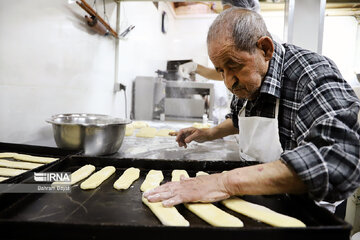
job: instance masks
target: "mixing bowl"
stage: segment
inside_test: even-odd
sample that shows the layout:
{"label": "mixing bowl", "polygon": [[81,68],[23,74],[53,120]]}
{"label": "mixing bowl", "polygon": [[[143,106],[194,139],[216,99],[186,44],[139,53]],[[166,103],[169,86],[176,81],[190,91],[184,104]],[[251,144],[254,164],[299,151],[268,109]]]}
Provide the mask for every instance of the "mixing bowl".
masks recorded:
{"label": "mixing bowl", "polygon": [[106,155],[116,153],[120,148],[124,139],[126,123],[127,125],[132,121],[112,117],[107,115],[78,113],[72,113],[70,114],[61,114],[55,115],[46,121],[52,124],[53,132],[56,144],[59,148],[75,150],[83,150],[85,155]]}

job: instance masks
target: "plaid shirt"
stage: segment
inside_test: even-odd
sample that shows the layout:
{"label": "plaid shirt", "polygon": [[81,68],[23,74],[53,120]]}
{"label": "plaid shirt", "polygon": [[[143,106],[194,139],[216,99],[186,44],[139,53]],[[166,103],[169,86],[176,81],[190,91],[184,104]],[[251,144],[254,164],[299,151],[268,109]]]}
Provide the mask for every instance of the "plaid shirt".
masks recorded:
{"label": "plaid shirt", "polygon": [[[279,43],[275,43],[275,51],[269,65],[269,69],[260,90],[260,95],[256,100],[247,102],[245,116],[258,116],[274,118],[276,98],[280,98],[279,115],[279,131],[280,141],[284,151],[281,155],[281,160],[291,166],[308,188],[309,196],[315,200],[335,201],[346,198],[360,185],[360,129],[357,118],[360,107],[360,102],[352,89],[343,78],[333,61],[325,57],[289,44],[283,44],[284,50]],[[238,99],[234,94],[231,105],[231,113],[226,116],[232,118],[234,126],[238,128],[238,113],[244,103],[244,99]]]}

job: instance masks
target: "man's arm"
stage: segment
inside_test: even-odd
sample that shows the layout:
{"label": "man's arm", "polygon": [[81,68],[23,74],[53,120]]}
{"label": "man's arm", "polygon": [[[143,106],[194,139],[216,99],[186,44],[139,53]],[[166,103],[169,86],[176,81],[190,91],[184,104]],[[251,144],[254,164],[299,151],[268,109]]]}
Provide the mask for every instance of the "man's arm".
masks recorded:
{"label": "man's arm", "polygon": [[223,79],[220,73],[218,73],[215,69],[209,68],[206,67],[199,64],[198,64],[195,72],[200,75],[208,79],[223,81]]}
{"label": "man's arm", "polygon": [[187,144],[193,141],[199,142],[201,143],[206,141],[210,141],[224,137],[230,135],[238,133],[238,129],[233,126],[233,123],[231,119],[227,119],[215,127],[208,129],[198,129],[193,127],[182,129],[176,134],[176,140],[178,143],[179,147],[187,147]]}
{"label": "man's arm", "polygon": [[164,206],[171,206],[186,202],[212,202],[222,200],[234,195],[259,195],[287,193],[306,193],[306,187],[293,170],[280,160],[274,162],[234,169],[232,171],[186,179],[182,178],[180,182],[169,182],[147,192],[143,195],[151,202],[155,202],[162,201]]}

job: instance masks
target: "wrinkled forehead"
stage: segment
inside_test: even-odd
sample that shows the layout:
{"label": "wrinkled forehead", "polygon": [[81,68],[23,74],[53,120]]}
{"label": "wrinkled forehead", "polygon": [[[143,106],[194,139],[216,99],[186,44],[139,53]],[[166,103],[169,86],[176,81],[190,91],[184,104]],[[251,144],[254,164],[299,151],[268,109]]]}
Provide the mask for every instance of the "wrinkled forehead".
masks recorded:
{"label": "wrinkled forehead", "polygon": [[231,40],[227,38],[221,37],[218,38],[208,42],[208,53],[209,57],[211,60],[221,58],[233,51],[234,51],[234,42]]}

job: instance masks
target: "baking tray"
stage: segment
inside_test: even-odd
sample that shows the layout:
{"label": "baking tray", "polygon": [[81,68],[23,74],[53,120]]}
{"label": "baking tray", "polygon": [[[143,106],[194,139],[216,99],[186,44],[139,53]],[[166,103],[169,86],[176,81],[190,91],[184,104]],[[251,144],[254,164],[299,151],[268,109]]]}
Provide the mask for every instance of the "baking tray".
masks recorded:
{"label": "baking tray", "polygon": [[[130,236],[134,239],[142,238],[149,239],[219,239],[223,238],[230,239],[317,239],[323,238],[330,239],[349,239],[351,226],[324,209],[319,207],[304,196],[279,195],[263,196],[242,196],[246,200],[266,206],[276,211],[302,220],[308,226],[304,228],[280,228],[267,225],[232,211],[217,203],[214,204],[244,221],[244,228],[212,227],[189,211],[182,205],[178,205],[177,209],[190,223],[190,227],[175,227],[163,226],[150,210],[141,201],[140,187],[147,173],[151,169],[162,170],[165,178],[163,182],[170,181],[172,169],[186,169],[190,176],[194,176],[197,171],[218,172],[244,166],[245,163],[237,161],[180,161],[129,159],[118,159],[107,157],[70,156],[56,163],[43,170],[48,172],[65,171],[73,171],[86,164],[93,164],[98,169],[110,165],[115,166],[118,171],[95,190],[84,191],[79,188],[79,184],[72,186],[71,193],[34,193],[10,202],[0,197],[0,226],[2,239],[16,239],[29,238],[29,232],[32,238],[41,239],[100,239]],[[130,189],[121,191],[115,190],[112,185],[127,167],[137,167],[141,170],[139,179],[134,183]]]}
{"label": "baking tray", "polygon": [[[68,156],[73,155],[80,154],[80,151],[68,150],[57,148],[29,145],[9,143],[0,142],[0,152],[13,152],[18,153],[38,156],[49,157],[59,158],[58,161]],[[56,162],[55,161],[27,171],[23,173],[13,177],[8,177],[10,178],[1,182],[2,183],[18,183],[23,181],[28,178],[33,176],[33,172],[39,172],[48,167]]]}

